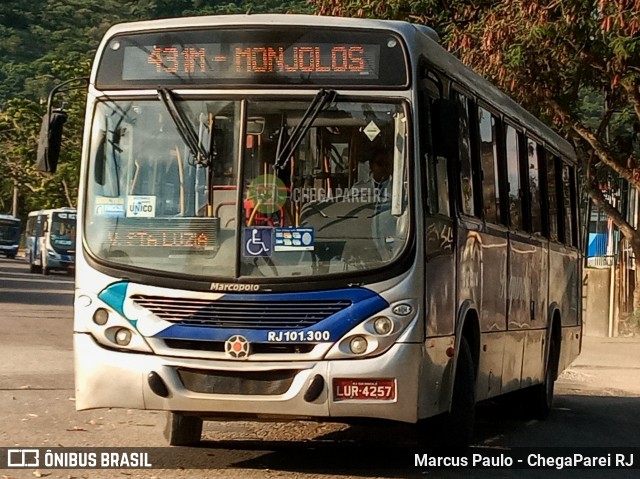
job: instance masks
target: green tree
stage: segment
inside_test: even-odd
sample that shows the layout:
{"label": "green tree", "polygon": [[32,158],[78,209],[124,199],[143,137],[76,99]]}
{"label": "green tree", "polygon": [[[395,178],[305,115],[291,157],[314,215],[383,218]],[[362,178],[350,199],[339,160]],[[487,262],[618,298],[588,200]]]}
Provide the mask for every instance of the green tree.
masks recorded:
{"label": "green tree", "polygon": [[[610,216],[629,242],[636,258],[640,258],[640,231],[626,220],[605,198],[598,185],[603,177],[623,178],[640,190],[640,2],[632,0],[544,0],[458,1],[442,2],[434,0],[309,0],[319,14],[400,19],[430,24],[441,34],[445,46],[465,63],[494,82],[573,141],[578,150],[584,173],[584,186],[591,199]],[[636,288],[633,307],[640,311],[640,288]],[[640,284],[640,269],[636,269],[636,284]]]}
{"label": "green tree", "polygon": [[[4,110],[0,112],[0,206],[2,210],[10,210],[9,199],[12,195],[14,185],[18,186],[22,196],[20,216],[25,216],[26,212],[37,209],[76,205],[81,144],[81,134],[83,122],[85,98],[85,91],[77,90],[70,93],[65,99],[68,116],[65,132],[65,147],[62,151],[58,170],[55,175],[48,175],[38,172],[35,165],[38,135],[45,105],[29,99],[14,98],[8,101]],[[65,63],[53,64],[54,70],[58,75],[75,77],[86,76],[89,66],[89,61],[73,69]]]}

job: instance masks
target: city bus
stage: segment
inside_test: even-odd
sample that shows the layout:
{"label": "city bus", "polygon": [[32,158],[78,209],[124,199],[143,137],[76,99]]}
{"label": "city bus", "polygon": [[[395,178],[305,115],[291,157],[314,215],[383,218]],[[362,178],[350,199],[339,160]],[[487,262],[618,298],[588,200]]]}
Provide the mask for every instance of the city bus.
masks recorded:
{"label": "city bus", "polygon": [[4,254],[7,258],[12,259],[17,255],[19,249],[21,230],[21,220],[15,216],[3,214],[0,214],[0,253]]}
{"label": "city bus", "polygon": [[[76,409],[115,407],[167,411],[166,438],[171,445],[192,445],[201,440],[204,420],[284,420],[351,421],[364,418],[416,424],[422,438],[437,437],[440,444],[464,445],[472,439],[475,403],[513,392],[531,417],[544,418],[550,410],[557,375],[580,353],[582,332],[580,282],[581,274],[575,151],[569,143],[442,48],[433,29],[405,22],[290,15],[234,15],[155,20],[112,26],[100,44],[89,81],[79,199],[74,332]],[[44,146],[61,139],[60,111],[48,110]],[[388,163],[385,190],[375,178],[372,158],[382,156]],[[55,170],[55,148],[44,149],[42,169]]]}
{"label": "city bus", "polygon": [[25,256],[29,264],[30,273],[41,273],[47,276],[53,270],[65,271],[70,274],[75,270],[76,224],[76,210],[72,208],[58,208],[33,211],[28,214],[26,229],[26,243]]}

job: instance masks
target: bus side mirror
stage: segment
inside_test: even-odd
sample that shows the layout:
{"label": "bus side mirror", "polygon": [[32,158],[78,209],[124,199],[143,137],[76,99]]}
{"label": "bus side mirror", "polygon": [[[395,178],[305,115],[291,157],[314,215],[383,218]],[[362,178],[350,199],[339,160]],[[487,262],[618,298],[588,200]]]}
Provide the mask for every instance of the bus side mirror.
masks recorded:
{"label": "bus side mirror", "polygon": [[38,142],[37,155],[37,169],[42,172],[55,173],[57,169],[63,132],[63,126],[67,119],[67,113],[62,110],[53,110],[50,114],[46,114],[43,119]]}
{"label": "bus side mirror", "polygon": [[431,109],[432,116],[431,120],[434,153],[436,157],[443,157],[449,159],[457,158],[457,152],[459,145],[459,115],[457,103],[451,100],[445,99],[437,99],[433,101]]}

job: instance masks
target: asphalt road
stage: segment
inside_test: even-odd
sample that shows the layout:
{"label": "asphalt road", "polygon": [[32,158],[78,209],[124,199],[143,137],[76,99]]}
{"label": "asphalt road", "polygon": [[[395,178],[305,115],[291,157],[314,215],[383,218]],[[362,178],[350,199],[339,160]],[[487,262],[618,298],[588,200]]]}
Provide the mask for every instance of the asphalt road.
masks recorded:
{"label": "asphalt road", "polygon": [[[0,447],[158,447],[166,445],[162,433],[165,417],[161,412],[106,409],[76,412],[74,406],[72,337],[73,278],[65,274],[31,275],[24,261],[0,258]],[[290,423],[206,422],[202,447],[165,449],[177,468],[169,470],[0,470],[1,479],[42,477],[59,478],[265,478],[361,478],[365,477],[396,478],[440,477],[445,478],[599,477],[636,478],[639,470],[522,470],[498,469],[476,470],[438,470],[414,466],[414,454],[423,452],[417,442],[414,429],[386,424],[353,426],[296,421]],[[473,451],[493,451],[521,447],[640,447],[640,389],[629,381],[640,369],[640,357],[633,357],[621,367],[613,361],[603,366],[581,363],[567,371],[558,382],[556,401],[550,418],[543,422],[521,420],[516,411],[499,402],[479,406],[477,428]],[[206,465],[207,469],[190,469],[193,464]],[[640,351],[631,343],[629,351]]]}

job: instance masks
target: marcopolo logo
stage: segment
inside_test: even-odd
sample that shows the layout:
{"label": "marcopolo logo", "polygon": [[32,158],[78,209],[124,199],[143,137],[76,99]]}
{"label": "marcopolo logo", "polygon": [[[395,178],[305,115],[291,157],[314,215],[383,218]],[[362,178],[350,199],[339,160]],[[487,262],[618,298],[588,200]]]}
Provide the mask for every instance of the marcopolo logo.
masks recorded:
{"label": "marcopolo logo", "polygon": [[156,197],[154,196],[129,196],[127,200],[126,217],[155,217]]}
{"label": "marcopolo logo", "polygon": [[256,284],[245,284],[223,283],[214,283],[216,282],[210,284],[210,290],[215,291],[220,291],[243,292],[251,292],[260,290],[260,285]]}
{"label": "marcopolo logo", "polygon": [[276,176],[271,174],[261,175],[252,180],[248,187],[247,200],[253,202],[252,207],[257,209],[260,213],[271,214],[281,209],[287,200],[288,192],[286,187],[282,180]]}

